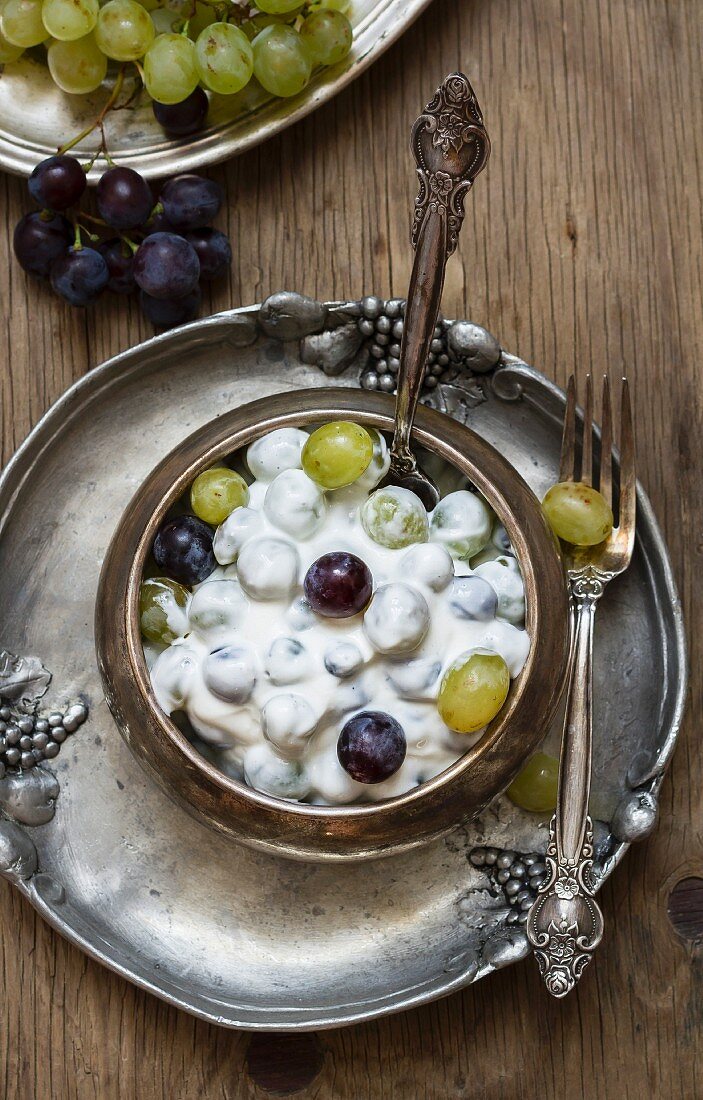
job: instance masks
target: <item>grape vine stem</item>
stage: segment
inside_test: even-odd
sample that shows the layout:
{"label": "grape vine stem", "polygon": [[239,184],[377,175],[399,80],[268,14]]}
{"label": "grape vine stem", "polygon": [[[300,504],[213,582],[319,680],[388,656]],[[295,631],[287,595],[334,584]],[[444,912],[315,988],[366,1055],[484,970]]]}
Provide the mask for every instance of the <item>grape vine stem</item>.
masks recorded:
{"label": "grape vine stem", "polygon": [[58,148],[57,155],[61,155],[67,152],[91,134],[96,128],[100,128],[102,137],[100,149],[96,155],[96,159],[100,152],[107,154],[103,124],[107,114],[115,105],[123,88],[125,68],[123,65],[118,74],[112,92],[95,120],[91,124],[70,140]]}

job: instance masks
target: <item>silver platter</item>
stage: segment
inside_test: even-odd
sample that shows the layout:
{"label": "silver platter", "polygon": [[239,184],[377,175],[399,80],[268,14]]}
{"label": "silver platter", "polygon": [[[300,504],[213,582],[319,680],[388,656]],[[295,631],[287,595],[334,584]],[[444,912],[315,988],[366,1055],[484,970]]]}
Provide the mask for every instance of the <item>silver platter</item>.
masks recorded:
{"label": "silver platter", "polygon": [[[206,128],[190,138],[168,139],[155,120],[148,96],[128,109],[109,113],[106,124],[107,145],[114,160],[151,178],[195,169],[230,158],[266,140],[337,94],[384,52],[427,6],[430,0],[353,0],[349,15],[355,35],[351,53],[336,66],[318,72],[300,95],[287,99],[272,98],[254,81],[236,96],[212,96]],[[108,97],[108,84],[89,96],[67,95],[54,85],[44,60],[30,52],[11,65],[0,67],[0,167],[15,174],[29,175],[39,160],[55,152],[58,144],[85,130],[94,120]],[[87,159],[97,150],[100,138],[97,130],[75,148]],[[95,183],[105,165],[100,161],[88,176]]]}
{"label": "silver platter", "polygon": [[[513,891],[496,880],[496,851],[509,850],[508,864],[531,852],[532,867],[546,848],[547,820],[521,811],[502,797],[476,822],[425,849],[364,865],[311,865],[283,861],[232,845],[176,807],[146,778],[118,733],[101,693],[92,629],[95,594],[103,555],[124,508],[146,473],[184,437],[217,414],[256,397],[302,387],[359,384],[359,355],[343,373],[329,377],[310,360],[310,345],[265,334],[295,323],[295,295],[288,295],[292,309],[231,311],[156,338],[108,361],[75,384],[46,414],[0,478],[0,644],[15,654],[38,655],[53,676],[41,713],[80,699],[90,708],[87,721],[65,742],[58,757],[22,774],[0,778],[0,869],[50,924],[90,955],[161,998],[215,1023],[242,1028],[283,1030],[330,1027],[389,1013],[448,994],[528,954]],[[597,874],[610,875],[631,841],[647,834],[655,824],[658,788],[677,736],[685,687],[685,655],[681,616],[666,549],[644,493],[640,494],[637,549],[631,570],[609,590],[597,627],[594,791]],[[505,352],[494,375],[461,373],[433,389],[430,402],[467,421],[509,457],[539,495],[555,480],[564,394],[535,371]],[[329,312],[327,327],[348,339],[355,306]],[[328,370],[338,370],[328,341],[322,359]],[[557,751],[557,732],[551,730],[545,746]],[[522,864],[524,880],[530,890],[532,869]]]}

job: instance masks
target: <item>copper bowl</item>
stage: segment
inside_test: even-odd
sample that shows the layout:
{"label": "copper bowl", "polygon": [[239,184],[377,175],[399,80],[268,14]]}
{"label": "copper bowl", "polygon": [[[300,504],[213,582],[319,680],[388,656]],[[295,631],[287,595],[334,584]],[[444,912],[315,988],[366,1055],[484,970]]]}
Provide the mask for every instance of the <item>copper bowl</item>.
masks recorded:
{"label": "copper bowl", "polygon": [[342,389],[318,389],[260,399],[219,417],[191,435],[159,464],[135,494],[115,533],[103,565],[96,606],[96,651],[108,703],[122,734],[136,757],[167,793],[194,816],[241,843],[285,857],[322,861],[361,860],[404,851],[434,839],[482,811],[510,782],[541,741],[552,720],[561,693],[568,655],[568,607],[562,566],[556,543],[533,493],[513,467],[491,445],[451,417],[420,407],[413,432],[416,443],[438,454],[474,482],[506,528],[519,562],[526,591],[526,625],[532,645],[524,670],[512,684],[504,707],[478,743],[440,775],[403,795],[382,802],[344,807],[320,807],[273,798],[225,775],[201,755],[156,703],[143,652],[138,613],[138,592],[144,568],[158,526],[169,509],[202,470],[273,429],[342,418],[392,431],[394,404],[389,395]]}

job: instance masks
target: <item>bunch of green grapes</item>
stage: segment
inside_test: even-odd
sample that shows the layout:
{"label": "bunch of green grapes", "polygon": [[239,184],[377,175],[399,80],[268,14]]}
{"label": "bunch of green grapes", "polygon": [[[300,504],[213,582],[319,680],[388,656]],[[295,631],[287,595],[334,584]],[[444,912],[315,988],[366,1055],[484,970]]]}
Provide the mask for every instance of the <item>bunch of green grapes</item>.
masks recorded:
{"label": "bunch of green grapes", "polygon": [[0,0],[0,65],[15,62],[25,50],[44,44],[52,80],[65,92],[79,94],[94,92],[106,78],[108,62],[135,63],[148,93],[158,105],[178,105],[195,95],[203,100],[202,88],[224,96],[241,91],[254,76],[268,93],[285,98],[299,93],[307,84],[315,67],[335,65],[351,51],[352,30],[346,11],[350,0],[258,0],[249,8],[221,0]]}

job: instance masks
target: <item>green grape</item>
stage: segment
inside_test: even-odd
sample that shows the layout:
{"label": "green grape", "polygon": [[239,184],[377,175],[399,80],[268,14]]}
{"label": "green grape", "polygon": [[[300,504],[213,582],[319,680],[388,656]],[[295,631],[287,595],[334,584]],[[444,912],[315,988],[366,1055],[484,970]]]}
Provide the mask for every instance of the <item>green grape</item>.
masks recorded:
{"label": "green grape", "polygon": [[466,490],[459,490],[449,494],[441,500],[432,513],[431,522],[431,540],[443,543],[454,557],[460,560],[466,560],[479,553],[490,539],[492,528],[492,514],[482,497]]}
{"label": "green grape", "polygon": [[373,441],[365,428],[352,422],[334,421],[325,424],[313,431],[306,441],[301,454],[302,469],[309,477],[324,489],[337,489],[355,482],[367,468],[373,456]]}
{"label": "green grape", "polygon": [[139,608],[141,633],[147,640],[160,644],[169,645],[187,629],[187,620],[184,613],[187,606],[190,594],[185,587],[168,578],[156,577],[142,581],[139,593]]}
{"label": "green grape", "polygon": [[309,11],[326,10],[331,10],[346,13],[351,6],[351,0],[314,0],[309,6]]}
{"label": "green grape", "polygon": [[191,507],[196,516],[212,526],[219,526],[235,509],[248,503],[249,493],[247,484],[239,474],[229,468],[217,467],[200,473],[193,483],[190,494]]}
{"label": "green grape", "polygon": [[173,11],[163,7],[159,7],[149,13],[156,35],[175,33],[183,22],[182,17]]}
{"label": "green grape", "polygon": [[0,32],[9,44],[26,49],[37,45],[45,40],[49,36],[42,20],[42,0],[7,0],[0,15]]}
{"label": "green grape", "polygon": [[613,516],[612,511],[605,499],[598,491],[582,483],[570,482],[563,482],[552,486],[544,497],[542,508],[553,530],[558,537],[573,545],[586,547],[597,545],[609,536],[613,527]]}
{"label": "green grape", "polygon": [[309,82],[312,69],[312,60],[300,36],[293,28],[280,24],[274,24],[266,28],[257,35],[252,44],[254,53],[254,72],[260,84],[270,93],[277,96],[288,97],[298,94]]}
{"label": "green grape", "polygon": [[249,82],[253,71],[253,56],[252,47],[242,30],[227,23],[217,22],[205,28],[198,37],[195,45],[196,51],[196,63],[200,77],[206,86],[214,92],[226,95],[237,93]]}
{"label": "green grape", "polygon": [[191,94],[199,83],[199,76],[195,59],[195,45],[188,37],[178,34],[159,34],[148,49],[143,61],[145,86],[152,98],[158,102],[166,104],[180,103]]}
{"label": "green grape", "polygon": [[346,57],[351,48],[353,36],[351,24],[345,15],[340,12],[331,10],[320,10],[309,14],[304,21],[300,30],[300,35],[307,48],[314,64],[328,66],[334,65]]}
{"label": "green grape", "polygon": [[98,0],[43,0],[42,17],[45,28],[54,39],[65,41],[72,41],[84,37],[93,30],[97,22],[99,7]]}
{"label": "green grape", "polygon": [[188,19],[188,35],[195,41],[203,30],[217,21],[217,15],[214,9],[210,4],[202,3],[196,3],[194,14]]}
{"label": "green grape", "polygon": [[55,41],[49,46],[47,58],[49,71],[54,82],[64,92],[72,94],[87,94],[97,89],[105,78],[107,70],[107,58],[99,49],[92,33],[83,38],[69,42]]}
{"label": "green grape", "polygon": [[120,61],[132,61],[141,58],[146,52],[155,37],[155,29],[149,13],[135,0],[109,0],[100,10],[95,31],[95,37],[97,45],[107,57]]}
{"label": "green grape", "polygon": [[527,763],[506,791],[507,795],[514,804],[528,811],[538,813],[546,813],[555,809],[557,800],[559,761],[554,757],[538,751]]}
{"label": "green grape", "polygon": [[501,709],[508,694],[510,679],[508,668],[503,658],[495,653],[474,652],[462,654],[448,669],[442,680],[438,695],[438,708],[441,718],[449,728],[459,733],[473,733],[487,725]]}
{"label": "green grape", "polygon": [[18,60],[24,51],[23,47],[14,45],[7,41],[4,36],[0,33],[0,65],[8,64]]}
{"label": "green grape", "polygon": [[290,13],[295,9],[300,9],[302,5],[299,0],[260,0],[256,0],[256,7],[266,14],[275,15]]}
{"label": "green grape", "polygon": [[427,512],[419,497],[410,490],[397,486],[387,486],[372,493],[364,503],[361,510],[361,523],[367,535],[377,543],[388,548],[395,549],[406,547],[412,544],[428,542],[429,528]]}

